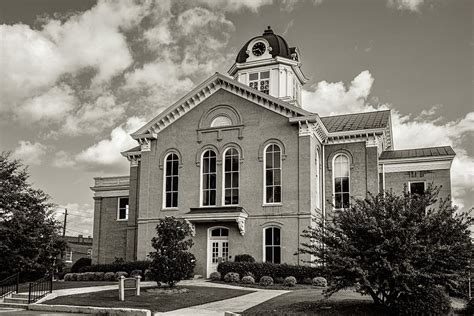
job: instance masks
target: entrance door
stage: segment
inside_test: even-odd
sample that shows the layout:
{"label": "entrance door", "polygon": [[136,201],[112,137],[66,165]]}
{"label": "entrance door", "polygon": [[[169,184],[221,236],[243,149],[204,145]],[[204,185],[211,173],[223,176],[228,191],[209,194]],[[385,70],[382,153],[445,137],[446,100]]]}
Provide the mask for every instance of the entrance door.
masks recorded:
{"label": "entrance door", "polygon": [[208,264],[207,278],[211,273],[217,271],[217,267],[219,263],[223,262],[228,261],[229,257],[229,252],[228,229],[221,227],[219,228],[213,228],[210,230],[209,239]]}

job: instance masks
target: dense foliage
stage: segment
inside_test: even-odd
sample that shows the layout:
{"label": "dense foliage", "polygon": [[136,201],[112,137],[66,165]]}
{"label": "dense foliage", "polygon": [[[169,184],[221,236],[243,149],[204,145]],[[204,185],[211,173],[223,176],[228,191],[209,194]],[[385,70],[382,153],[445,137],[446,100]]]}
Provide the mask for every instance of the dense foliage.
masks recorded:
{"label": "dense foliage", "polygon": [[79,258],[71,267],[70,271],[71,273],[75,273],[80,272],[80,269],[91,265],[91,259],[87,257],[81,257],[83,258]]}
{"label": "dense foliage", "polygon": [[135,270],[140,270],[144,271],[150,267],[151,261],[132,261],[130,262],[126,262],[106,264],[98,264],[81,267],[78,272],[117,272],[122,271],[126,272],[130,274]]}
{"label": "dense foliage", "polygon": [[53,204],[49,202],[49,196],[39,189],[34,189],[28,181],[29,176],[27,170],[20,161],[11,159],[9,153],[0,153],[0,280],[16,272],[21,272],[22,279],[34,279],[42,276],[48,271],[53,271],[53,264],[61,265],[55,258],[59,258],[61,253],[66,247],[66,243],[59,235],[61,226],[55,219],[53,215]]}
{"label": "dense foliage", "polygon": [[196,261],[194,255],[187,251],[192,247],[193,241],[189,238],[191,235],[191,229],[186,221],[172,217],[167,217],[160,219],[156,227],[157,236],[152,239],[152,246],[157,250],[148,254],[152,260],[150,267],[154,280],[159,284],[162,282],[167,284],[171,287],[181,280],[189,278],[193,276]]}
{"label": "dense foliage", "polygon": [[255,260],[251,255],[247,254],[243,254],[239,255],[236,255],[234,259],[235,262],[255,262]]}
{"label": "dense foliage", "polygon": [[429,186],[424,195],[416,195],[408,193],[400,195],[389,192],[375,196],[370,195],[364,200],[355,199],[350,208],[336,211],[331,219],[305,231],[303,235],[308,241],[302,245],[300,252],[313,255],[317,264],[323,264],[328,268],[331,284],[325,294],[330,295],[344,288],[355,286],[360,293],[370,295],[376,304],[381,304],[395,311],[401,309],[403,305],[424,306],[430,302],[438,302],[437,308],[441,308],[445,301],[445,293],[438,288],[449,289],[459,286],[460,276],[468,265],[471,254],[471,244],[469,226],[473,219],[465,214],[459,214],[449,201],[436,201],[439,189]]}
{"label": "dense foliage", "polygon": [[223,276],[230,272],[235,272],[241,275],[247,275],[251,273],[257,281],[263,276],[270,276],[274,279],[279,278],[285,278],[288,276],[293,276],[297,279],[298,283],[302,283],[305,278],[311,278],[323,275],[325,275],[324,268],[312,267],[305,265],[298,266],[298,265],[263,263],[241,262],[224,262],[219,264],[217,269]]}

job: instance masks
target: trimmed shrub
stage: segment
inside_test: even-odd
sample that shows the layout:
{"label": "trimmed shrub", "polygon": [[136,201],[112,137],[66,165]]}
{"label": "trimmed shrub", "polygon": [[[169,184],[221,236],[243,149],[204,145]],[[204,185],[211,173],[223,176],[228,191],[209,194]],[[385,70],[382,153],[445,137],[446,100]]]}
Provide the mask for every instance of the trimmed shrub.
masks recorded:
{"label": "trimmed shrub", "polygon": [[451,301],[444,291],[440,287],[430,286],[418,286],[409,293],[405,293],[401,294],[394,304],[389,307],[399,315],[448,315],[451,310]]}
{"label": "trimmed shrub", "polygon": [[323,277],[316,277],[312,279],[312,284],[313,286],[322,287],[327,287],[327,280]]}
{"label": "trimmed shrub", "polygon": [[218,272],[212,272],[210,275],[210,279],[214,281],[220,281],[221,279],[221,274]]}
{"label": "trimmed shrub", "polygon": [[87,257],[83,257],[79,259],[71,266],[71,270],[69,270],[73,273],[76,273],[81,272],[80,269],[91,265],[91,259]]}
{"label": "trimmed shrub", "polygon": [[77,281],[87,281],[87,278],[86,273],[77,273]]}
{"label": "trimmed shrub", "polygon": [[130,277],[136,278],[134,277],[138,276],[142,276],[142,270],[134,270],[130,273]]}
{"label": "trimmed shrub", "polygon": [[258,280],[263,276],[271,276],[274,280],[278,277],[284,278],[288,276],[294,276],[298,283],[302,283],[305,278],[313,278],[318,276],[325,275],[324,271],[324,267],[317,267],[282,264],[278,264],[255,262],[224,262],[219,264],[217,269],[223,276],[230,272],[235,272],[240,274],[238,275],[244,275],[249,272],[253,274],[255,279]]}
{"label": "trimmed shrub", "polygon": [[146,269],[144,273],[144,280],[147,281],[153,281],[153,275],[151,270],[150,269]]}
{"label": "trimmed shrub", "polygon": [[249,272],[244,273],[243,276],[250,276],[255,279],[255,275],[251,272],[247,271]]}
{"label": "trimmed shrub", "polygon": [[128,277],[128,273],[123,271],[118,271],[120,272],[116,272],[115,275],[115,279],[117,280],[122,276],[124,276],[126,278]]}
{"label": "trimmed shrub", "polygon": [[255,284],[255,279],[251,276],[247,275],[242,278],[241,283],[246,284]]}
{"label": "trimmed shrub", "polygon": [[77,274],[75,273],[68,273],[64,275],[64,281],[76,281],[77,279]]}
{"label": "trimmed shrub", "polygon": [[228,272],[224,277],[224,281],[229,283],[230,282],[235,283],[240,281],[240,275],[238,273],[232,272]]}
{"label": "trimmed shrub", "polygon": [[295,277],[291,276],[289,276],[285,278],[283,284],[285,286],[291,287],[295,286],[297,282]]}
{"label": "trimmed shrub", "polygon": [[283,284],[284,280],[284,278],[282,277],[277,277],[274,279],[274,283],[279,284]]}
{"label": "trimmed shrub", "polygon": [[81,267],[79,272],[115,272],[113,273],[120,272],[126,272],[130,275],[133,270],[139,270],[144,271],[149,268],[151,262],[146,260],[144,261],[139,261],[127,262],[107,264],[99,264]]}
{"label": "trimmed shrub", "polygon": [[304,278],[302,283],[305,284],[311,285],[312,283],[312,279],[310,278]]}
{"label": "trimmed shrub", "polygon": [[115,278],[115,273],[113,272],[106,272],[104,275],[104,281],[113,281],[117,280]]}
{"label": "trimmed shrub", "polygon": [[94,279],[97,281],[104,281],[104,279],[105,273],[103,272],[94,272]]}
{"label": "trimmed shrub", "polygon": [[248,262],[252,263],[256,261],[255,260],[251,255],[247,254],[243,254],[239,255],[236,255],[234,259],[235,262]]}
{"label": "trimmed shrub", "polygon": [[260,279],[260,285],[265,286],[273,285],[274,281],[273,283],[273,278],[269,276],[262,276]]}

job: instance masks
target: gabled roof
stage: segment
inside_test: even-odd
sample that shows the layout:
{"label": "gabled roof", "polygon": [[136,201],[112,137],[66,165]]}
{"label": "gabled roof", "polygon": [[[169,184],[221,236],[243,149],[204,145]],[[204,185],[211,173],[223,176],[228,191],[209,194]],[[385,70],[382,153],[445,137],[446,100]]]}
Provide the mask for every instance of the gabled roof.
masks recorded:
{"label": "gabled roof", "polygon": [[145,138],[156,137],[156,134],[171,124],[217,91],[223,89],[247,99],[274,112],[289,118],[297,116],[308,116],[314,114],[299,107],[292,105],[277,98],[261,92],[237,81],[232,78],[223,75],[219,73],[215,74],[196,87],[172,105],[166,109],[138,130],[130,135],[135,139],[139,140]]}
{"label": "gabled roof", "polygon": [[397,159],[414,158],[437,157],[454,157],[455,153],[451,146],[443,146],[441,147],[434,147],[422,148],[399,150],[383,151],[379,158],[380,160]]}
{"label": "gabled roof", "polygon": [[390,110],[383,110],[385,111],[380,111],[361,113],[321,117],[321,121],[322,121],[326,128],[330,133],[363,130],[380,129],[385,128],[389,125],[390,121]]}

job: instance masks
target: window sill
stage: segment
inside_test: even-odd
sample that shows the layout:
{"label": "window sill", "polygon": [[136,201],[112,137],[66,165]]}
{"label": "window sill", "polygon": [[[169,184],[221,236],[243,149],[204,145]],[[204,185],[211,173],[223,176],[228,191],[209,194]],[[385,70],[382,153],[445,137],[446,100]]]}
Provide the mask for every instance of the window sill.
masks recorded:
{"label": "window sill", "polygon": [[128,218],[124,219],[118,219],[115,221],[123,222],[128,221]]}
{"label": "window sill", "polygon": [[266,203],[262,204],[262,207],[276,207],[283,206],[283,203]]}
{"label": "window sill", "polygon": [[174,208],[162,208],[161,211],[177,211],[180,209],[176,207],[172,207]]}

